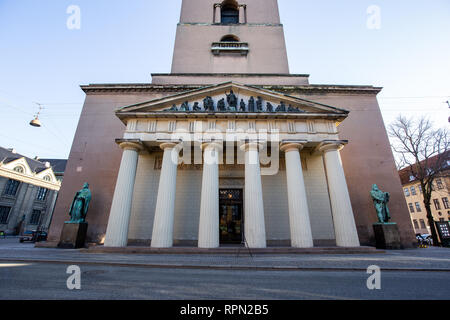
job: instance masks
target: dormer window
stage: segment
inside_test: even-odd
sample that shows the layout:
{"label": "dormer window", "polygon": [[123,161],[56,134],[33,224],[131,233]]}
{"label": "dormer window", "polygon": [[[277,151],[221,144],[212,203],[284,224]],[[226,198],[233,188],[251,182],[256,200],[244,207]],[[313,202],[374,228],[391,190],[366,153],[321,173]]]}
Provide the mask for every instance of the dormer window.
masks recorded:
{"label": "dormer window", "polygon": [[221,23],[224,24],[238,24],[239,22],[239,9],[236,1],[224,1],[221,8]]}

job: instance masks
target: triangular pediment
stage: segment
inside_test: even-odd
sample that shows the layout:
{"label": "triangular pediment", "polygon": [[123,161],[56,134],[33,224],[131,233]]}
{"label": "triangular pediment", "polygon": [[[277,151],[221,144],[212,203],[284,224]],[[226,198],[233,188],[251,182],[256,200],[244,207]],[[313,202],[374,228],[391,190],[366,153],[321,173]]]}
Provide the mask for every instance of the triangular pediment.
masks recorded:
{"label": "triangular pediment", "polygon": [[348,111],[312,101],[256,87],[240,84],[233,82],[227,82],[221,84],[205,87],[141,103],[123,107],[116,110],[116,114],[120,117],[135,113],[234,113],[252,113],[275,114],[285,113],[290,114],[314,114],[323,115],[327,114],[332,115],[346,116]]}

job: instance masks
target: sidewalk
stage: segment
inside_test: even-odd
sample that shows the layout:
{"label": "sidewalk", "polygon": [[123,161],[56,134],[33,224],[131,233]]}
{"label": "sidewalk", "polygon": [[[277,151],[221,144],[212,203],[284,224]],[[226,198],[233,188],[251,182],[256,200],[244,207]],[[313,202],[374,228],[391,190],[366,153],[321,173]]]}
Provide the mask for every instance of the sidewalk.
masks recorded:
{"label": "sidewalk", "polygon": [[242,248],[238,255],[228,254],[224,255],[216,254],[135,254],[111,253],[90,253],[84,249],[76,250],[69,250],[45,248],[35,248],[34,244],[28,243],[20,244],[17,239],[16,238],[0,239],[0,262],[29,262],[71,264],[107,265],[116,266],[128,266],[152,268],[171,268],[245,270],[275,270],[279,271],[300,270],[327,270],[342,271],[365,270],[371,265],[376,265],[385,270],[426,271],[441,271],[450,272],[450,248],[434,248],[388,251],[384,253],[372,254],[269,254],[250,256],[246,249]]}

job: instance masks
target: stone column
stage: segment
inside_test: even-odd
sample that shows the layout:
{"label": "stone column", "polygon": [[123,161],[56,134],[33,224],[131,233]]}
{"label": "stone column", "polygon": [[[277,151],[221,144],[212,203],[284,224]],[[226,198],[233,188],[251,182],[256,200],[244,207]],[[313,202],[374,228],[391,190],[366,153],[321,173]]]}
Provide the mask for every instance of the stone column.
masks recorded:
{"label": "stone column", "polygon": [[131,142],[123,142],[118,145],[123,149],[123,153],[117,180],[110,212],[104,244],[105,247],[126,247],[128,239],[128,230],[132,204],[133,195],[138,159],[138,152],[143,149],[141,143]]}
{"label": "stone column", "polygon": [[151,247],[156,248],[168,248],[173,246],[173,235],[174,215],[177,171],[179,154],[175,149],[176,145],[175,143],[164,143],[160,146],[164,151],[162,166],[160,177],[158,193],[154,219],[152,236]]}
{"label": "stone column", "polygon": [[323,154],[326,170],[328,182],[328,186],[331,204],[337,246],[346,247],[356,247],[360,246],[359,240],[347,185],[344,172],[341,161],[339,151],[343,148],[343,144],[339,143],[324,143],[319,149]]}
{"label": "stone column", "polygon": [[219,248],[219,242],[219,170],[218,166],[219,160],[219,151],[222,145],[218,143],[213,142],[211,143],[205,143],[201,146],[204,151],[203,176],[202,183],[200,217],[199,227],[198,246],[200,248]]}
{"label": "stone column", "polygon": [[300,155],[299,151],[303,149],[305,143],[286,143],[281,145],[281,151],[285,152],[287,184],[288,192],[289,214],[291,241],[291,246],[298,248],[308,248],[313,247],[313,241],[307,199],[302,167]]}
{"label": "stone column", "polygon": [[260,167],[259,154],[259,143],[250,143],[246,143],[240,148],[245,151],[245,199],[244,208],[245,212],[244,233],[247,243],[250,248],[266,248],[266,241],[264,213]]}

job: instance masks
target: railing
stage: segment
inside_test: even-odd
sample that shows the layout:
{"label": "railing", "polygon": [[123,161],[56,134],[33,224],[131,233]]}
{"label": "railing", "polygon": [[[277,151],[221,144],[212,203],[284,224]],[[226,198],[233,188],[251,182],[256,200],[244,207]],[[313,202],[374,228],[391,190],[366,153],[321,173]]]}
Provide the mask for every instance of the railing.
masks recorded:
{"label": "railing", "polygon": [[212,49],[211,49],[214,55],[219,55],[222,53],[239,53],[242,55],[247,55],[249,51],[249,48],[248,43],[240,42],[216,42],[212,44]]}

